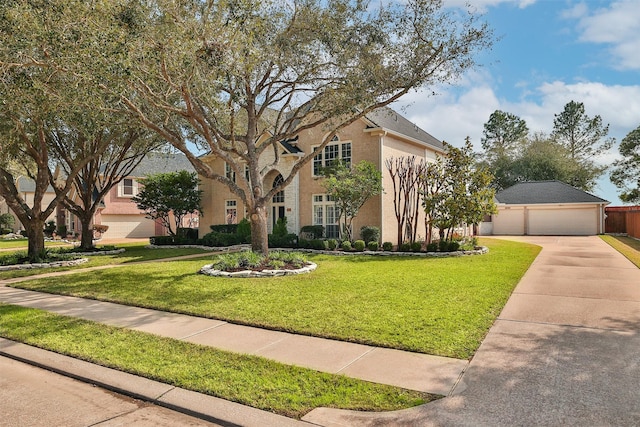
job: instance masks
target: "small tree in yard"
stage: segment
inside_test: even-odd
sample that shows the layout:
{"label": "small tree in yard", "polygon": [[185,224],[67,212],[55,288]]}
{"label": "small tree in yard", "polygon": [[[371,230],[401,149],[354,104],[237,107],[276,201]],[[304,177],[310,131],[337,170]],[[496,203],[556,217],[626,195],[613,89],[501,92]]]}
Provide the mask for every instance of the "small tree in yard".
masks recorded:
{"label": "small tree in yard", "polygon": [[341,236],[350,241],[352,240],[352,223],[359,211],[369,198],[382,193],[382,177],[381,173],[372,162],[362,161],[350,168],[343,163],[338,163],[329,168],[324,171],[326,178],[322,184],[328,193],[334,200],[339,213],[338,224],[344,218],[344,226],[340,233]]}
{"label": "small tree in yard", "polygon": [[8,213],[4,213],[6,214],[0,214],[0,230],[8,229],[12,227],[14,225],[15,221],[14,217],[10,214]]}
{"label": "small tree in yard", "polygon": [[427,219],[428,236],[430,237],[432,227],[438,227],[441,240],[451,240],[453,236],[452,229],[461,224],[476,224],[480,222],[485,214],[495,213],[495,207],[494,198],[495,190],[489,187],[493,177],[486,169],[474,167],[473,148],[468,137],[463,148],[457,148],[445,143],[447,150],[447,157],[438,159],[437,163],[428,165],[422,189],[423,203]]}
{"label": "small tree in yard", "polygon": [[176,236],[185,215],[197,212],[202,212],[201,203],[201,192],[198,188],[199,181],[195,172],[180,171],[173,173],[163,173],[149,176],[140,181],[144,187],[132,200],[137,204],[138,208],[144,211],[149,218],[160,221],[168,230],[170,235]]}

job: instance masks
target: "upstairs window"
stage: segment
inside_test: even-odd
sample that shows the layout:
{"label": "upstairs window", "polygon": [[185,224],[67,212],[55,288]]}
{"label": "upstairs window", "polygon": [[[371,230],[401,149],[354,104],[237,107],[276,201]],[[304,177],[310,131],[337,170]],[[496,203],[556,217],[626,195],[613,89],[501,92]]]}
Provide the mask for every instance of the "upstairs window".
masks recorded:
{"label": "upstairs window", "polygon": [[235,172],[229,164],[225,162],[225,177],[234,182],[235,184],[236,180],[236,176]]}
{"label": "upstairs window", "polygon": [[118,197],[133,197],[137,195],[138,185],[136,181],[131,178],[125,178],[119,183],[118,188]]}
{"label": "upstairs window", "polygon": [[339,161],[345,162],[349,168],[351,164],[351,142],[340,142],[337,136],[333,138],[330,144],[327,145],[322,152],[315,156],[313,160],[313,176],[320,176],[323,168],[328,167]]}

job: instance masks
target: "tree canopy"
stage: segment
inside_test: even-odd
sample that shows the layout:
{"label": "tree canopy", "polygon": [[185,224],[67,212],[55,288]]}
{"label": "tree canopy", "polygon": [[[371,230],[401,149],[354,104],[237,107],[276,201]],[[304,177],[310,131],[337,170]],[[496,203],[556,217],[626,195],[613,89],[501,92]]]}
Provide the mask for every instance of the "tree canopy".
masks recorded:
{"label": "tree canopy", "polygon": [[[311,0],[299,1],[273,0],[262,2],[213,1],[183,2],[172,0],[155,0],[127,11],[136,24],[137,39],[131,48],[124,78],[131,82],[129,90],[122,93],[123,102],[142,122],[184,153],[201,175],[227,185],[246,205],[252,225],[252,249],[267,253],[267,206],[273,195],[291,183],[296,175],[340,130],[377,108],[387,105],[412,90],[454,80],[475,65],[475,54],[492,44],[492,32],[473,14],[457,15],[437,0],[414,0],[383,5],[349,0]],[[317,127],[327,132],[313,152],[305,153],[277,187],[264,188],[264,176],[280,163],[279,141],[292,139],[302,131]],[[230,165],[237,178],[235,182],[216,172],[198,156],[189,141]],[[266,162],[266,155],[272,155],[275,160]]]}
{"label": "tree canopy", "polygon": [[525,121],[519,117],[511,113],[496,110],[490,116],[489,120],[484,124],[483,135],[481,142],[486,156],[494,159],[498,159],[503,157],[512,158],[518,154],[518,145],[528,134],[529,130]]}
{"label": "tree canopy", "polygon": [[338,210],[338,224],[343,217],[345,221],[343,229],[346,240],[353,240],[352,222],[364,204],[372,197],[382,192],[382,174],[373,163],[364,160],[350,167],[341,162],[339,162],[324,171],[325,179],[322,184],[326,190],[328,195],[332,197]]}
{"label": "tree canopy", "polygon": [[623,202],[630,203],[640,203],[640,126],[627,134],[622,140],[619,147],[619,152],[623,159],[615,161],[613,169],[610,175],[611,181],[617,186],[620,191],[619,197]]}
{"label": "tree canopy", "polygon": [[179,235],[178,230],[182,227],[183,219],[187,214],[202,212],[201,201],[201,192],[198,188],[199,181],[195,172],[181,171],[169,173],[162,173],[148,176],[140,181],[143,187],[132,200],[137,204],[138,208],[144,211],[149,218],[160,221],[167,229],[172,236]]}

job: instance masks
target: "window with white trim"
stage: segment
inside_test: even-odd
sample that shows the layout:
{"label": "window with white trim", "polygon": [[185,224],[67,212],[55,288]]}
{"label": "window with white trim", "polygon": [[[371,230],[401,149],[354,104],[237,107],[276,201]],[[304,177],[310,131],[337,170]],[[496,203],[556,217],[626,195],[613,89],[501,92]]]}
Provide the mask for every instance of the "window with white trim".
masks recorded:
{"label": "window with white trim", "polygon": [[225,177],[229,179],[235,183],[236,181],[236,176],[235,172],[229,164],[225,162]]}
{"label": "window with white trim", "polygon": [[340,142],[337,136],[333,138],[332,143],[328,144],[323,151],[316,155],[313,160],[313,170],[312,172],[314,176],[320,176],[321,174],[322,168],[330,166],[337,161],[345,162],[349,168],[351,164],[351,142]]}
{"label": "window with white trim", "polygon": [[321,225],[325,227],[325,236],[328,238],[339,238],[339,225],[338,221],[339,217],[339,211],[332,196],[322,194],[324,195],[313,195],[313,225]]}
{"label": "window with white trim", "polygon": [[137,181],[132,178],[124,178],[118,185],[118,197],[133,197],[137,195],[138,191],[138,185]]}
{"label": "window with white trim", "polygon": [[237,222],[237,201],[235,200],[226,200],[225,204],[226,206],[226,216],[225,223],[228,224],[236,224]]}

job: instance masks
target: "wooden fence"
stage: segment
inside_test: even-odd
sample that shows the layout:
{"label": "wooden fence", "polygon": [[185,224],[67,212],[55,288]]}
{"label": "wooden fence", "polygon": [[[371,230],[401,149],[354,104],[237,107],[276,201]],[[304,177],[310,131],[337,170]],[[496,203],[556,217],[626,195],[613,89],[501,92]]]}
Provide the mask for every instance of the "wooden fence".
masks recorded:
{"label": "wooden fence", "polygon": [[606,217],[605,226],[605,233],[625,233],[632,237],[640,238],[640,206],[634,206],[632,207],[609,207],[605,208]]}

